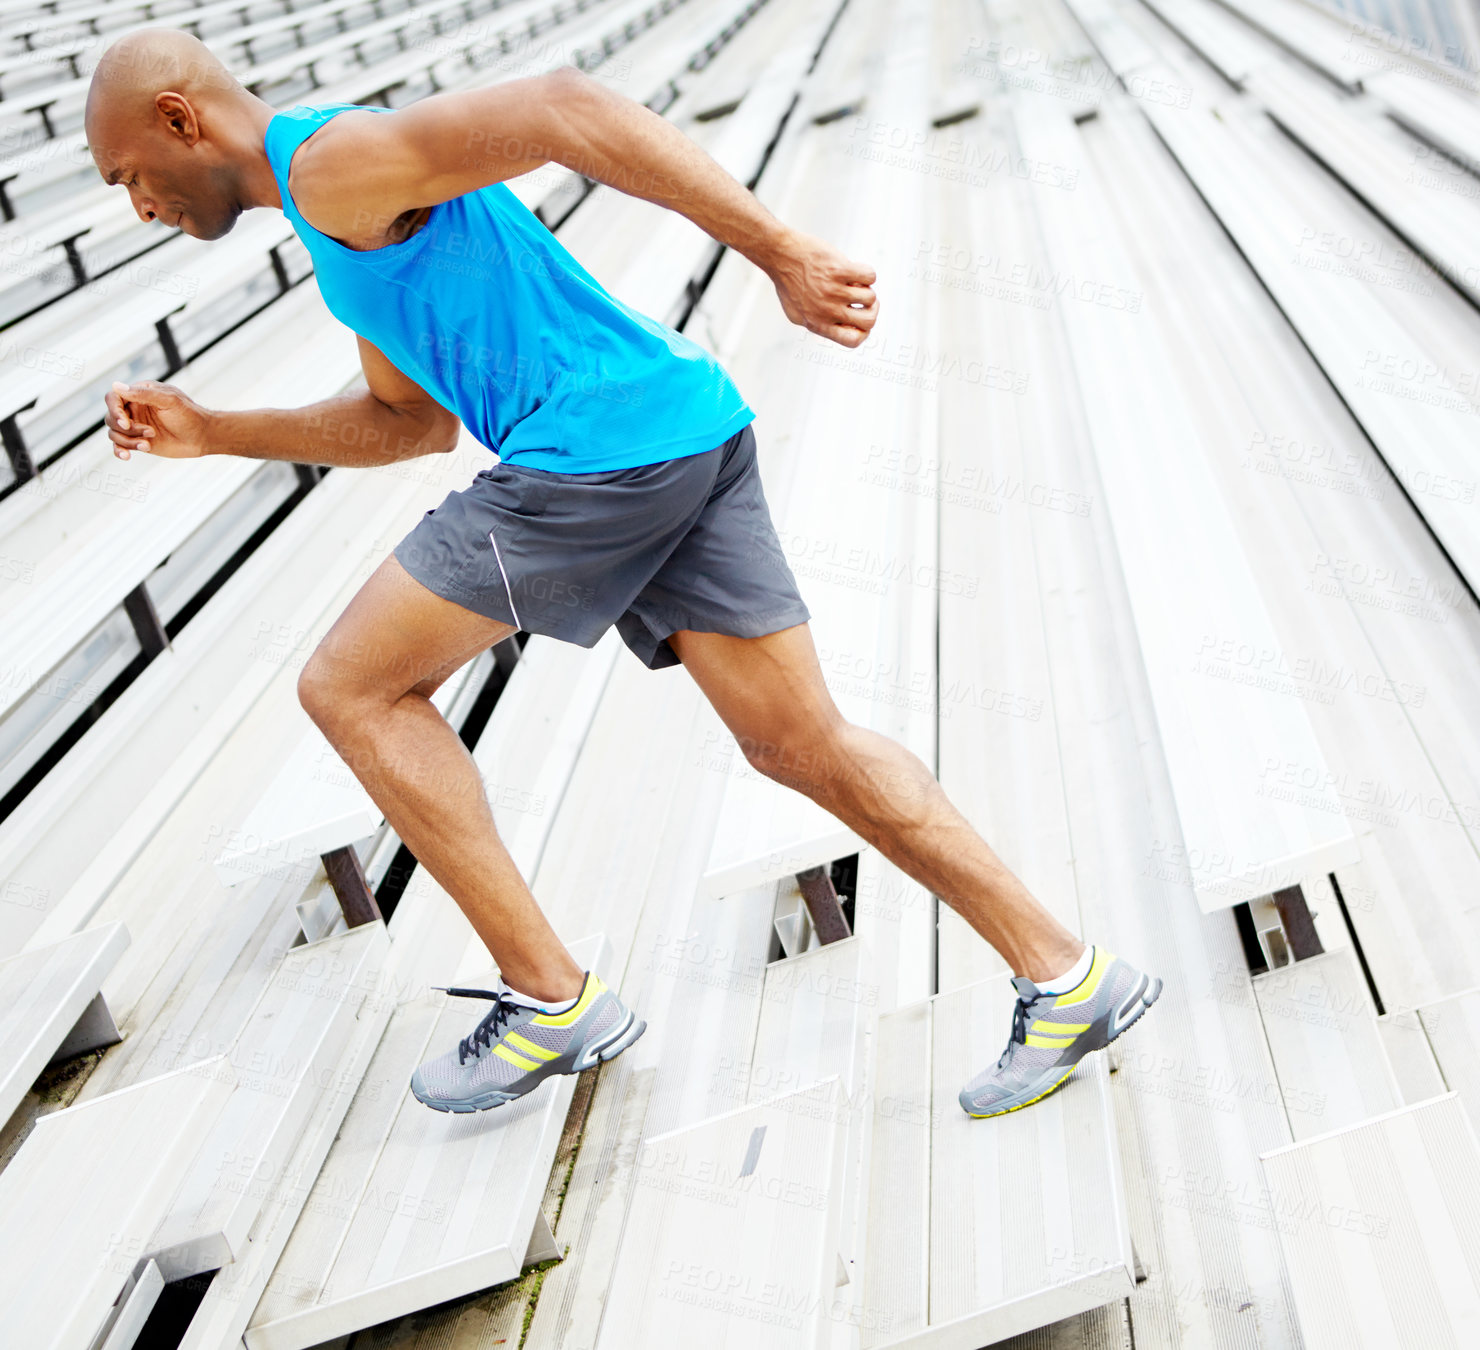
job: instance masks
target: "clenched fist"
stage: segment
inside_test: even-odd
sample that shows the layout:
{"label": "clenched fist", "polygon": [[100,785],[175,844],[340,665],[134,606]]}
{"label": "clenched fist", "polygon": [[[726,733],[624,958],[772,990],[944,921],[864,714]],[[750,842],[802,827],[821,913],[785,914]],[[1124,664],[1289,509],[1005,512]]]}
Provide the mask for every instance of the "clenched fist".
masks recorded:
{"label": "clenched fist", "polygon": [[800,232],[793,232],[789,245],[768,270],[775,285],[784,312],[792,322],[847,347],[858,347],[865,339],[877,320],[878,301],[872,288],[877,272],[863,264],[853,262],[823,239]]}
{"label": "clenched fist", "polygon": [[206,443],[209,413],[176,387],[151,380],[129,384],[116,382],[105,396],[105,423],[117,457],[126,461],[136,449],[167,458],[199,458],[209,451]]}

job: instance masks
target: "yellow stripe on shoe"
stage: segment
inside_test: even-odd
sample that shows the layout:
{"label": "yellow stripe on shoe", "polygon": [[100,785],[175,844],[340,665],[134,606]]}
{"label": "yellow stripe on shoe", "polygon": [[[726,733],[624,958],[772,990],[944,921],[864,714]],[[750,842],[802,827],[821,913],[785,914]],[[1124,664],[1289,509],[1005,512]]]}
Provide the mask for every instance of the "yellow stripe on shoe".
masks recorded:
{"label": "yellow stripe on shoe", "polygon": [[1093,997],[1104,975],[1115,959],[1113,954],[1097,946],[1091,968],[1083,981],[1072,991],[1055,997],[1055,1009],[1086,1002]]}
{"label": "yellow stripe on shoe", "polygon": [[522,1036],[516,1032],[510,1031],[504,1037],[503,1044],[513,1046],[522,1054],[535,1059],[546,1061],[558,1058],[559,1052],[540,1045]]}
{"label": "yellow stripe on shoe", "polygon": [[1030,1030],[1045,1035],[1066,1036],[1071,1038],[1089,1029],[1090,1024],[1078,1024],[1057,1022],[1043,1019],[1038,1019],[1031,1025]]}
{"label": "yellow stripe on shoe", "polygon": [[531,1071],[540,1067],[539,1062],[528,1059],[508,1048],[506,1044],[500,1042],[492,1047],[493,1053],[499,1056],[523,1070]]}

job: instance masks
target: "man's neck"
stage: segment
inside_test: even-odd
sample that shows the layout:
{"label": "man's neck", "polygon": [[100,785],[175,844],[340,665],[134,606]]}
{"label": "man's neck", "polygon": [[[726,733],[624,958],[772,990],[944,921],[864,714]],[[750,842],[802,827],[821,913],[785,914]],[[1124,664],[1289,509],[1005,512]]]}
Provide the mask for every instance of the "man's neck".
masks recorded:
{"label": "man's neck", "polygon": [[245,126],[243,144],[244,160],[241,178],[241,205],[245,208],[268,206],[281,209],[281,193],[266,152],[264,141],[268,125],[277,111],[258,97],[250,95],[242,111]]}

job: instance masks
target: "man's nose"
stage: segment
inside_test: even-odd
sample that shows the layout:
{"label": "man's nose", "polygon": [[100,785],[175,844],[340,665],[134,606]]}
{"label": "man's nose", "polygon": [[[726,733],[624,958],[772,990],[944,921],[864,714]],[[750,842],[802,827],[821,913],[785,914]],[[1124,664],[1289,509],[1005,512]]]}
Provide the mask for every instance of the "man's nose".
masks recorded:
{"label": "man's nose", "polygon": [[146,223],[152,222],[157,218],[157,213],[150,199],[145,196],[134,197],[133,205],[137,215]]}

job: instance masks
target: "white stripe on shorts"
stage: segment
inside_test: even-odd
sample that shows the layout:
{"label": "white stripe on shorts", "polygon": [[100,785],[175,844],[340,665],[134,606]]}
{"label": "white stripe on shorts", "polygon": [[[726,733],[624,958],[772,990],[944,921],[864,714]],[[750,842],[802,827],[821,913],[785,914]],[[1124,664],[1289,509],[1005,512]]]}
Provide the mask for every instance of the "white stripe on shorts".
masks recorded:
{"label": "white stripe on shorts", "polygon": [[510,605],[511,612],[517,627],[522,630],[524,626],[517,613],[511,589],[494,533],[490,531],[489,536],[506,590]]}

